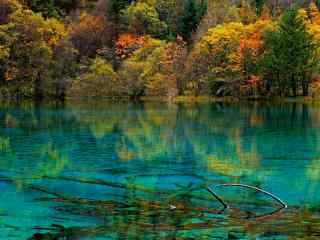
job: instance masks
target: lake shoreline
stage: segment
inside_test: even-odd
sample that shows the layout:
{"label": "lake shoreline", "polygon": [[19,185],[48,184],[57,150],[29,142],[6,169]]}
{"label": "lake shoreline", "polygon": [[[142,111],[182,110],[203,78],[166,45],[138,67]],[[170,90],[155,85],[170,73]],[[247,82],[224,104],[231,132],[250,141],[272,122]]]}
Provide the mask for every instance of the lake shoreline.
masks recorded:
{"label": "lake shoreline", "polygon": [[39,104],[44,103],[58,103],[65,104],[71,103],[100,102],[128,102],[137,103],[141,102],[160,103],[174,103],[178,104],[205,103],[303,103],[315,103],[320,102],[320,98],[308,96],[309,97],[223,97],[201,96],[178,96],[173,98],[161,97],[142,97],[133,99],[131,98],[125,97],[85,98],[68,98],[64,99],[46,98],[40,100],[35,98],[18,98],[20,99],[12,98],[0,98],[0,102],[4,103],[8,102],[13,103],[20,103],[31,102]]}
{"label": "lake shoreline", "polygon": [[283,103],[302,103],[319,102],[320,98],[310,97],[312,96],[304,97],[221,97],[201,96],[178,96],[170,99],[166,98],[148,97],[144,97],[140,98],[140,101],[161,102],[187,103],[206,103],[215,102],[230,103],[253,102],[260,102]]}

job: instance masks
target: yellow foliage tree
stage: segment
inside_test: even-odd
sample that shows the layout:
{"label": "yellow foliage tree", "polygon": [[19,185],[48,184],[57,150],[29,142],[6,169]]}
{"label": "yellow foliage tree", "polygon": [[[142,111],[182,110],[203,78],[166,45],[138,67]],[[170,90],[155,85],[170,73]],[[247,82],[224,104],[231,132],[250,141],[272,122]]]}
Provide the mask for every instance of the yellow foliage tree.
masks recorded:
{"label": "yellow foliage tree", "polygon": [[250,80],[252,75],[256,75],[256,69],[257,59],[261,51],[262,43],[262,36],[264,31],[273,26],[272,21],[267,20],[260,20],[252,24],[246,25],[239,22],[234,22],[217,26],[208,30],[208,32],[194,48],[189,57],[187,64],[187,73],[189,80],[189,90],[195,94],[203,93],[203,89],[209,89],[208,94],[220,94],[222,91],[230,93],[231,89],[225,86],[228,85],[238,89],[241,82],[245,82]]}
{"label": "yellow foliage tree", "polygon": [[312,0],[309,6],[308,13],[309,11],[309,16],[312,23],[319,24],[320,24],[320,16],[318,8],[314,0]]}
{"label": "yellow foliage tree", "polygon": [[149,34],[153,36],[158,37],[162,36],[166,33],[167,29],[166,23],[160,20],[158,12],[156,10],[154,1],[150,1],[144,0],[146,1],[138,1],[131,4],[128,8],[123,11],[123,19],[127,26],[129,31],[135,34]]}
{"label": "yellow foliage tree", "polygon": [[178,37],[176,42],[173,42],[166,44],[165,48],[160,60],[159,65],[160,73],[156,73],[150,80],[146,85],[147,89],[147,94],[150,95],[169,97],[170,98],[181,94],[182,88],[181,72],[183,71],[184,60],[186,55],[185,46],[185,42],[183,42],[181,38]]}
{"label": "yellow foliage tree", "polygon": [[144,44],[140,48],[133,52],[131,56],[126,60],[124,62],[121,67],[120,72],[121,77],[129,95],[135,97],[145,95],[151,96],[172,97],[178,95],[181,84],[179,77],[183,67],[183,59],[186,53],[185,50],[185,44],[179,37],[176,42],[168,43],[148,37],[144,38]]}
{"label": "yellow foliage tree", "polygon": [[74,80],[70,89],[67,96],[74,98],[89,97],[96,97],[105,98],[112,97],[118,95],[118,85],[117,79],[118,81],[117,75],[112,66],[103,59],[98,57],[92,61],[92,62],[87,72],[81,75],[75,80]]}
{"label": "yellow foliage tree", "polygon": [[314,1],[313,0],[310,4],[308,12],[309,12],[309,17],[310,19],[311,20],[306,22],[306,25],[309,31],[314,37],[315,40],[320,42],[320,14],[318,9]]}
{"label": "yellow foliage tree", "polygon": [[126,90],[127,94],[132,97],[137,97],[145,95],[145,85],[150,77],[154,75],[159,68],[157,67],[160,60],[161,52],[162,54],[165,44],[165,42],[150,37],[146,37],[144,45],[132,53],[131,57],[125,60],[121,66],[119,72],[121,79],[121,83]]}
{"label": "yellow foliage tree", "polygon": [[66,40],[68,36],[68,31],[64,24],[55,19],[51,19],[45,20],[40,14],[36,14],[29,10],[19,9],[10,16],[10,24],[0,25],[0,37],[3,44],[1,48],[4,55],[5,54],[7,58],[6,65],[4,70],[5,79],[9,80],[13,79],[20,84],[14,84],[28,96],[36,95],[42,97],[46,91],[46,85],[51,79],[51,75],[54,71],[51,64],[53,63],[54,54],[54,49],[58,46],[60,42]]}

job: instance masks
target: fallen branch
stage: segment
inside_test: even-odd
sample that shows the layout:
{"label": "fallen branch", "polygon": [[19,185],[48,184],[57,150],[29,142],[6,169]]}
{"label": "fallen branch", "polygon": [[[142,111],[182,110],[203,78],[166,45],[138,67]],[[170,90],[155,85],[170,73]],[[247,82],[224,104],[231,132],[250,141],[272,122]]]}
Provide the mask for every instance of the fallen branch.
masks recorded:
{"label": "fallen branch", "polygon": [[279,198],[271,193],[259,188],[252,186],[243,184],[233,183],[226,183],[224,184],[220,184],[215,186],[217,187],[232,186],[237,187],[241,187],[255,190],[259,192],[261,192],[269,196],[276,201],[283,207],[281,208],[287,208],[287,205]]}
{"label": "fallen branch", "polygon": [[221,203],[224,207],[224,209],[229,208],[229,207],[216,193],[209,187],[207,187],[207,190]]}

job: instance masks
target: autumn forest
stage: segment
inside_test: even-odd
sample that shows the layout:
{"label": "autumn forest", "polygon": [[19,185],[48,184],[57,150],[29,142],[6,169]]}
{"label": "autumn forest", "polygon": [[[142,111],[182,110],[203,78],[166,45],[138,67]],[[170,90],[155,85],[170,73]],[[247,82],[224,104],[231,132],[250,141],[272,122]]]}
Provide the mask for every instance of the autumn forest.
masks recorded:
{"label": "autumn forest", "polygon": [[38,99],[97,98],[116,98],[123,97],[137,99],[143,97],[158,97],[170,99],[180,96],[248,97],[252,98],[267,97],[318,96],[320,92],[320,24],[319,1],[292,1],[252,0],[227,1],[221,0],[95,0],[0,0],[0,98],[9,99],[33,98]]}
{"label": "autumn forest", "polygon": [[0,0],[0,240],[120,240],[153,239],[157,240],[258,239],[270,240],[293,239],[319,239],[320,229],[320,0]]}

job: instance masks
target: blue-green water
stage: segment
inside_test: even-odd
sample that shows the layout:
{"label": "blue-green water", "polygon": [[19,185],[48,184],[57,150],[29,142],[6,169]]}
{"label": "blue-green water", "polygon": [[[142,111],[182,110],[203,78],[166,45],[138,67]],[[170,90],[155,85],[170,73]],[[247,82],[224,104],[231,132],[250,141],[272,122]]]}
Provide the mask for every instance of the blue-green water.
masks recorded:
{"label": "blue-green water", "polygon": [[[320,234],[320,105],[292,104],[196,104],[114,103],[88,104],[70,103],[65,105],[24,103],[19,105],[9,104],[0,104],[0,239],[196,239],[305,239],[318,239]],[[271,192],[288,204],[288,208],[274,214],[270,214],[278,208],[277,203],[263,194],[251,190],[234,187],[213,187],[220,183],[239,183],[252,185]],[[217,200],[205,189],[209,185],[231,208],[224,210]]]}

